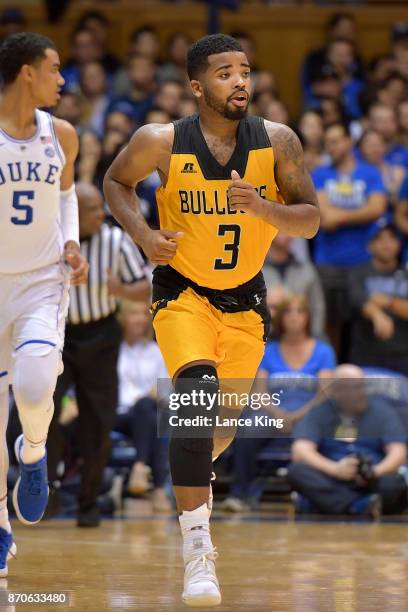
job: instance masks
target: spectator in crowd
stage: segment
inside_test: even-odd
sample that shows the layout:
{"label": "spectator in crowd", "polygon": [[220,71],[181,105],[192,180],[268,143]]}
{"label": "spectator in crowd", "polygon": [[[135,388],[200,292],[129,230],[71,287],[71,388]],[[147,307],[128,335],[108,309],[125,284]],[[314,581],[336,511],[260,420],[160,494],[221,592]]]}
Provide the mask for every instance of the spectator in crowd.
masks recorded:
{"label": "spectator in crowd", "polygon": [[395,223],[404,240],[402,255],[402,260],[407,263],[408,259],[408,251],[407,247],[408,243],[408,172],[401,186],[397,203],[395,207],[395,215],[394,217]]}
{"label": "spectator in crowd", "polygon": [[119,104],[126,103],[132,106],[134,118],[139,123],[145,114],[153,105],[154,96],[156,89],[156,68],[152,60],[139,54],[138,56],[133,56],[128,60],[127,69],[127,86],[126,91],[123,91],[121,96],[114,99],[111,106],[108,111]]}
{"label": "spectator in crowd", "polygon": [[309,172],[329,161],[324,150],[324,132],[323,121],[320,113],[316,111],[310,110],[303,113],[299,120],[297,131],[303,146],[304,154],[305,164]]}
{"label": "spectator in crowd", "polygon": [[308,261],[299,259],[291,250],[294,239],[283,232],[279,232],[272,243],[263,268],[265,283],[268,289],[283,286],[286,292],[297,292],[305,295],[310,305],[311,315],[311,329],[313,336],[321,338],[324,334],[325,326],[325,305],[324,296],[319,276],[314,266]]}
{"label": "spectator in crowd", "polygon": [[392,47],[395,69],[403,78],[408,79],[408,36],[407,31],[404,36],[394,38],[393,47]]}
{"label": "spectator in crowd", "polygon": [[109,88],[106,73],[103,66],[100,62],[90,62],[81,67],[80,76],[81,120],[81,128],[92,129],[101,139],[104,132],[104,125],[106,112],[110,102]]}
{"label": "spectator in crowd", "polygon": [[278,95],[275,76],[271,72],[265,70],[257,71],[254,76],[251,67],[251,78],[253,78],[253,96],[258,96],[263,93],[271,93],[273,97],[277,97]]}
{"label": "spectator in crowd", "polygon": [[75,92],[65,91],[61,95],[60,99],[57,105],[53,110],[53,114],[57,117],[65,120],[72,124],[76,129],[79,134],[81,130],[80,121],[81,123],[81,106],[79,94]]}
{"label": "spectator in crowd", "polygon": [[385,142],[386,147],[385,160],[390,164],[401,165],[408,169],[408,147],[398,144],[398,133],[399,129],[398,124],[396,110],[386,105],[380,103],[376,103],[369,109],[369,127],[381,134]]}
{"label": "spectator in crowd", "polygon": [[153,27],[147,26],[143,26],[133,31],[130,38],[130,42],[128,52],[128,57],[137,56],[141,56],[146,57],[156,64],[158,64],[160,59],[160,41],[157,32]]}
{"label": "spectator in crowd", "polygon": [[100,140],[94,132],[90,130],[83,130],[80,136],[79,143],[79,154],[76,163],[76,178],[77,182],[94,184],[96,170],[101,157],[102,149],[102,145]]}
{"label": "spectator in crowd", "polygon": [[354,54],[354,46],[356,43],[357,35],[355,19],[352,14],[342,13],[338,13],[331,16],[327,25],[327,42],[325,46],[309,53],[305,60],[302,70],[302,83],[304,94],[304,99],[306,106],[310,106],[311,83],[312,83],[316,74],[320,72],[322,66],[327,64],[327,55],[329,44],[337,40],[348,41],[353,47],[353,64],[350,68],[350,72],[351,76],[361,79],[363,76],[363,65],[361,60],[358,56]]}
{"label": "spectator in crowd", "polygon": [[377,94],[378,102],[390,107],[396,110],[401,102],[407,98],[407,80],[398,73],[393,73],[387,77],[378,89]]}
{"label": "spectator in crowd", "polygon": [[180,118],[189,116],[195,114],[197,111],[197,105],[195,99],[191,99],[191,97],[184,96],[182,100],[180,106]]}
{"label": "spectator in crowd", "polygon": [[[293,294],[287,296],[279,305],[273,317],[274,340],[267,343],[264,356],[259,368],[254,386],[255,392],[280,395],[280,408],[272,404],[264,411],[248,410],[243,414],[253,422],[252,426],[246,426],[236,438],[233,457],[233,483],[229,497],[223,503],[224,509],[231,511],[241,511],[249,508],[247,503],[255,494],[255,480],[258,473],[257,456],[261,449],[271,443],[271,438],[259,437],[254,424],[255,415],[267,414],[283,419],[284,429],[280,432],[287,435],[291,432],[296,422],[304,416],[312,406],[311,402],[318,390],[318,379],[330,376],[336,365],[335,351],[326,343],[315,339],[311,334],[311,309],[304,295]],[[277,441],[279,430],[269,431],[273,443]]]}
{"label": "spectator in crowd", "polygon": [[97,11],[89,11],[83,15],[77,25],[77,30],[88,30],[93,34],[100,48],[100,62],[105,70],[109,75],[113,75],[120,68],[121,64],[120,60],[108,50],[108,46],[107,42],[110,25],[108,18],[103,14]]}
{"label": "spectator in crowd", "polygon": [[404,100],[398,106],[397,113],[398,111],[398,121],[399,125],[398,142],[399,144],[405,146],[403,147],[408,147],[408,99]]}
{"label": "spectator in crowd", "polygon": [[353,310],[351,334],[350,360],[358,365],[380,367],[396,371],[408,376],[408,355],[407,351],[408,333],[408,272],[400,267],[398,262],[401,249],[401,240],[397,230],[383,219],[372,228],[369,246],[372,256],[372,261],[353,270],[349,277],[349,300]]}
{"label": "spectator in crowd", "polygon": [[128,491],[133,494],[145,493],[150,487],[149,474],[151,468],[153,484],[152,501],[154,510],[161,511],[171,510],[171,505],[165,493],[164,487],[168,474],[168,443],[166,439],[158,437],[157,379],[169,379],[159,347],[152,339],[151,316],[146,302],[124,302],[121,308],[120,317],[123,333],[123,340],[120,347],[118,364],[119,394],[118,408],[114,430],[122,433],[130,438],[137,451],[137,459],[132,467],[128,482]]}
{"label": "spectator in crowd", "polygon": [[269,121],[280,123],[287,125],[290,123],[290,118],[288,109],[284,103],[280,100],[276,99],[270,101],[265,107],[262,114],[263,118]]}
{"label": "spectator in crowd", "polygon": [[388,201],[391,205],[396,203],[402,183],[406,173],[404,166],[392,164],[386,161],[385,157],[386,153],[386,144],[383,137],[379,132],[369,129],[362,136],[359,143],[359,149],[364,160],[377,168],[381,173],[387,194]]}
{"label": "spectator in crowd", "polygon": [[178,80],[168,80],[159,84],[154,101],[156,107],[167,113],[173,119],[180,118],[180,113],[181,103],[184,93],[184,87]]}
{"label": "spectator in crowd", "polygon": [[269,104],[273,102],[277,99],[276,93],[270,90],[269,90],[258,93],[254,93],[250,105],[250,114],[256,114],[262,117],[266,114]]}
{"label": "spectator in crowd", "polygon": [[339,99],[330,97],[320,99],[319,113],[320,112],[323,122],[324,128],[326,129],[330,126],[337,123],[346,124],[348,123],[348,118],[345,111],[344,107],[342,103]]}
{"label": "spectator in crowd", "polygon": [[392,54],[387,53],[379,56],[375,58],[369,63],[368,68],[368,72],[367,77],[368,85],[374,88],[378,87],[394,72],[395,68],[394,60]]}
{"label": "spectator in crowd", "polygon": [[92,31],[85,29],[75,31],[71,38],[71,55],[67,62],[61,71],[61,73],[65,81],[64,89],[68,91],[77,91],[79,87],[80,71],[82,67],[88,63],[101,61],[103,54],[101,47]]}
{"label": "spectator in crowd", "polygon": [[349,41],[345,39],[338,39],[331,42],[327,48],[327,60],[340,80],[342,92],[342,99],[347,114],[350,118],[355,119],[361,117],[361,109],[359,103],[359,97],[364,85],[363,79],[355,77],[355,67],[357,62],[353,44]]}
{"label": "spectator in crowd", "polygon": [[132,104],[125,101],[120,102],[116,102],[110,106],[110,109],[105,118],[105,132],[111,130],[116,130],[125,134],[130,138],[136,128],[136,122]]}
{"label": "spectator in crowd", "polygon": [[[130,136],[129,128],[135,124],[127,112],[115,111],[107,115],[105,124],[104,135],[101,144],[99,158],[96,157],[97,147],[90,143],[91,137],[87,137],[87,144],[90,144],[92,151],[92,158],[86,159],[84,148],[80,145],[80,153],[77,162],[77,169],[86,169],[86,182],[92,182],[101,190],[105,173],[108,168],[122,147],[126,145]],[[126,107],[126,103],[120,103],[116,108]]]}
{"label": "spectator in crowd", "polygon": [[[306,107],[317,110],[322,109],[323,100],[334,100],[338,101],[342,108],[341,116],[346,116],[346,110],[345,110],[342,98],[342,84],[339,76],[330,64],[323,64],[314,74],[311,80],[309,101]],[[328,123],[332,123],[331,119]]]}
{"label": "spectator in crowd", "polygon": [[251,75],[257,77],[259,69],[257,65],[257,47],[256,42],[254,38],[249,32],[240,31],[236,31],[230,34],[234,38],[240,43],[247,58],[251,67]]}
{"label": "spectator in crowd", "polygon": [[[156,30],[148,26],[144,26],[135,30],[131,35],[130,40],[129,47],[126,58],[127,66],[130,59],[135,56],[144,57],[151,61],[155,65],[159,65],[160,53],[160,42]],[[115,98],[120,98],[128,96],[130,91],[128,72],[128,66],[121,68],[117,71],[113,80],[112,90]]]}
{"label": "spectator in crowd", "polygon": [[397,472],[405,463],[407,458],[406,439],[407,435],[398,416],[385,399],[374,395],[367,395],[361,369],[356,366],[343,365],[336,368],[336,379],[330,387],[325,387],[326,400],[314,408],[295,426],[292,450],[293,462],[289,469],[288,478],[293,487],[300,495],[297,506],[300,511],[336,514],[364,515],[377,517],[382,510],[384,514],[401,513],[407,506],[407,488],[404,478]]}
{"label": "spectator in crowd", "polygon": [[58,479],[57,468],[63,453],[63,443],[58,423],[62,399],[73,384],[78,407],[78,443],[82,464],[77,525],[81,527],[99,526],[100,519],[97,498],[102,483],[103,473],[110,451],[110,435],[115,419],[117,404],[117,361],[121,337],[120,328],[115,315],[119,299],[139,300],[148,298],[151,286],[145,277],[144,261],[132,240],[118,227],[111,227],[104,223],[103,199],[101,194],[93,185],[78,183],[77,188],[80,218],[80,240],[81,252],[89,262],[90,270],[87,286],[71,288],[70,303],[63,354],[64,370],[58,381],[54,397],[55,413],[50,429],[47,447],[49,480],[53,484],[49,514],[58,510]]}
{"label": "spectator in crowd", "polygon": [[186,60],[188,50],[193,41],[193,40],[188,34],[181,32],[176,32],[170,36],[166,56],[167,62],[158,68],[157,78],[159,82],[170,80],[174,80],[182,82],[186,82]]}
{"label": "spectator in crowd", "polygon": [[[269,380],[276,378],[285,377],[288,373],[295,376],[327,377],[336,366],[336,356],[331,346],[327,343],[314,337],[312,333],[312,311],[309,303],[305,295],[298,293],[289,293],[279,304],[273,317],[273,339],[266,344],[265,353],[257,375],[257,380]],[[292,410],[286,399],[282,397],[282,406],[287,410]]]}
{"label": "spectator in crowd", "polygon": [[[146,114],[143,119],[143,124],[155,123],[166,124],[172,122],[172,116],[166,111],[159,107],[154,106]],[[179,109],[181,107],[182,102],[181,100]],[[175,116],[178,118],[178,115]]]}
{"label": "spectator in crowd", "polygon": [[363,162],[356,160],[353,154],[353,143],[346,127],[340,124],[335,124],[327,129],[325,139],[326,149],[333,161],[330,165],[317,168],[312,175],[318,195],[321,213],[321,228],[315,240],[314,258],[320,272],[327,305],[328,333],[331,341],[338,355],[342,349],[341,342],[344,337],[344,327],[347,320],[347,279],[349,271],[355,265],[369,261],[370,257],[367,247],[369,232],[372,223],[382,215],[386,206],[385,190],[380,172],[375,168]]}
{"label": "spectator in crowd", "polygon": [[22,11],[18,8],[9,7],[4,9],[0,15],[0,45],[7,36],[12,34],[24,31],[26,20],[24,15]]}

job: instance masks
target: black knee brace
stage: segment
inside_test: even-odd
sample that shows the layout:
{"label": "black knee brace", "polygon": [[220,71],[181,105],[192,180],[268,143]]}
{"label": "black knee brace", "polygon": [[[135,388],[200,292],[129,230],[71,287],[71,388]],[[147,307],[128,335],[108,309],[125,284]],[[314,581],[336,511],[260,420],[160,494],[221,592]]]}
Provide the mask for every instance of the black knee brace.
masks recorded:
{"label": "black knee brace", "polygon": [[[171,428],[171,438],[169,452],[171,474],[174,486],[181,486],[198,487],[209,486],[212,470],[213,435],[216,416],[218,412],[218,379],[216,370],[213,366],[197,365],[186,369],[178,377],[175,384],[175,390],[179,397],[189,398],[188,405],[180,405],[177,411],[176,421],[181,425]],[[186,419],[194,419],[200,424],[191,426],[182,425]]]}

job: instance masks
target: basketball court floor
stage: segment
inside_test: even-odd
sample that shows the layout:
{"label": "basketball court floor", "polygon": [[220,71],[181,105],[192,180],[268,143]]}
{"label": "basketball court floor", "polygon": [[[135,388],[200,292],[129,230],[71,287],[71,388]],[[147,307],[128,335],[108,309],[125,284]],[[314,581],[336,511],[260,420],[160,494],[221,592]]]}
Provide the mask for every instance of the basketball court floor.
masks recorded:
{"label": "basketball court floor", "polygon": [[[408,608],[408,526],[405,518],[397,518],[392,521],[347,523],[331,521],[317,522],[291,519],[287,510],[278,505],[255,514],[231,516],[215,511],[212,529],[214,543],[220,554],[217,564],[223,599],[220,611],[236,610],[286,612],[406,612]],[[77,529],[73,520],[52,520],[31,528],[14,523],[13,527],[18,547],[18,558],[9,563],[9,578],[0,587],[14,593],[46,593],[69,592],[70,608],[81,612],[135,610],[176,611],[187,610],[180,600],[183,576],[178,522],[174,516],[152,515],[142,503],[134,514],[121,520],[106,520],[99,529]],[[62,605],[31,604],[4,607],[0,610],[64,610]]]}

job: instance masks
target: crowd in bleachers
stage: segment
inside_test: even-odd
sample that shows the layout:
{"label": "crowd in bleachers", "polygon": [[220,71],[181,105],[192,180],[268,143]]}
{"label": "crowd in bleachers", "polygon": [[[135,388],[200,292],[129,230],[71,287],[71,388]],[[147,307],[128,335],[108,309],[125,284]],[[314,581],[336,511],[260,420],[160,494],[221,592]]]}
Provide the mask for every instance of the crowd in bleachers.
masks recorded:
{"label": "crowd in bleachers", "polygon": [[[336,427],[320,421],[319,405],[313,402],[321,390],[321,380],[335,376],[337,363],[348,362],[372,372],[383,370],[396,378],[408,374],[408,105],[408,25],[399,25],[390,32],[390,52],[363,63],[358,50],[358,31],[353,16],[338,13],[328,22],[326,46],[310,51],[299,73],[302,90],[302,109],[298,118],[291,115],[272,72],[258,69],[256,42],[247,32],[232,33],[241,42],[253,68],[253,94],[249,112],[293,127],[303,144],[306,164],[318,193],[321,210],[321,230],[311,243],[279,234],[271,246],[264,268],[273,330],[255,383],[269,392],[289,378],[288,395],[277,415],[284,413],[287,427],[279,439],[267,440],[251,437],[250,429],[236,440],[230,453],[232,484],[225,508],[244,510],[263,492],[259,486],[259,458],[266,445],[280,457],[280,466],[288,465],[288,435],[295,430],[297,461],[309,467],[290,474],[291,482],[299,494],[299,508],[311,494],[314,508],[324,511],[331,507],[343,512],[350,506],[353,514],[377,509],[378,493],[387,511],[400,511],[404,506],[401,500],[402,475],[395,494],[372,487],[376,463],[389,463],[378,477],[396,473],[407,461],[400,447],[407,436],[397,429],[401,414],[387,428],[376,426],[388,409],[369,404],[364,432],[384,441],[375,447],[320,448],[320,436],[335,436]],[[135,130],[148,122],[165,123],[194,113],[196,109],[185,70],[186,53],[192,41],[187,33],[173,33],[164,49],[155,30],[147,25],[132,32],[126,57],[117,57],[107,48],[108,20],[97,12],[85,14],[72,34],[70,56],[61,70],[66,84],[54,114],[71,122],[79,133],[80,149],[76,167],[76,179],[100,188],[107,168]],[[163,368],[153,340],[146,336],[145,308],[133,311],[126,305],[122,317],[124,336],[119,362],[120,396],[116,428],[142,449],[129,477],[129,490],[136,494],[147,490],[150,467],[158,510],[167,506],[162,494],[167,476],[165,453],[153,441],[150,418],[156,409],[152,380]],[[348,504],[332,502],[339,491],[326,492],[324,504],[315,503],[326,483],[306,471],[326,471],[326,480],[361,479]],[[155,172],[136,187],[143,212],[151,227],[159,227],[154,194],[161,181]],[[340,370],[339,377],[358,379],[362,370]],[[307,477],[314,485],[312,493],[297,485]],[[340,477],[331,465],[335,460],[342,461]],[[302,436],[314,447],[301,448]],[[352,440],[355,430],[339,437]],[[149,444],[140,445],[141,431]],[[370,495],[360,493],[370,485]]]}

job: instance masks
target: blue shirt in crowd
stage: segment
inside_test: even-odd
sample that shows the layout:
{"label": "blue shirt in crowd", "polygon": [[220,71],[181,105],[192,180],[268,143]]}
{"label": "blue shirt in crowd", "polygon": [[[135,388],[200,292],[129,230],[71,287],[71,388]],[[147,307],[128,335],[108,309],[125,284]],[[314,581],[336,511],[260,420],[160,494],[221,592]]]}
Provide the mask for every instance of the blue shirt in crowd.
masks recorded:
{"label": "blue shirt in crowd", "polygon": [[[370,457],[374,464],[378,463],[385,457],[385,445],[392,442],[406,443],[406,437],[403,425],[395,411],[383,396],[369,396],[367,409],[361,415],[347,415],[339,410],[334,401],[329,400],[311,410],[295,427],[293,436],[295,440],[300,439],[305,439],[316,443],[318,451],[324,456],[335,461],[356,453],[362,453]],[[350,434],[354,430],[354,441]]]}
{"label": "blue shirt in crowd", "polygon": [[[345,174],[340,172],[332,165],[319,167],[312,174],[314,184],[317,191],[325,191],[330,203],[335,206],[345,209],[351,210],[363,207],[371,194],[376,193],[386,194],[381,174],[374,166],[357,160],[352,173]],[[316,237],[314,259],[317,264],[322,265],[349,266],[368,262],[371,258],[367,248],[371,223],[343,227],[332,231],[320,229]]]}
{"label": "blue shirt in crowd", "polygon": [[273,393],[280,393],[281,408],[288,411],[296,411],[302,407],[316,395],[318,383],[318,375],[321,370],[336,368],[336,354],[330,345],[317,339],[316,344],[308,361],[299,369],[292,369],[284,359],[280,350],[280,343],[276,341],[268,342],[266,346],[264,356],[260,365],[260,369],[267,371],[269,376],[268,381],[268,392]]}
{"label": "blue shirt in crowd", "polygon": [[407,174],[404,179],[400,188],[399,199],[400,200],[408,200],[408,174]]}
{"label": "blue shirt in crowd", "polygon": [[386,153],[384,157],[385,161],[392,165],[398,165],[403,166],[408,169],[408,147],[402,145],[396,144]]}

